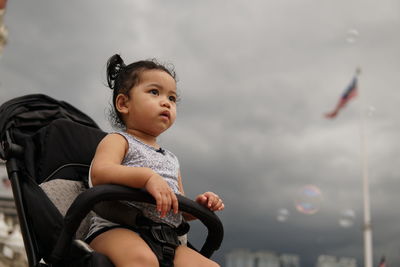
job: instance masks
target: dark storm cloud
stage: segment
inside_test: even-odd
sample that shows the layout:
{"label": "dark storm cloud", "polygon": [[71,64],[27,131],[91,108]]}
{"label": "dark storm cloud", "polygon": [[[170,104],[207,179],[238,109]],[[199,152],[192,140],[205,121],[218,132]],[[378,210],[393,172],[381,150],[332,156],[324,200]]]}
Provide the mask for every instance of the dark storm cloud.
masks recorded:
{"label": "dark storm cloud", "polygon": [[[399,146],[398,137],[399,124],[396,117],[400,96],[398,92],[400,61],[398,30],[400,22],[399,3],[395,0],[382,2],[353,0],[348,2],[303,0],[299,2],[287,1],[124,1],[117,3],[108,1],[30,2],[9,1],[6,19],[10,34],[9,42],[0,61],[1,101],[35,91],[68,101],[90,115],[105,129],[110,130],[105,114],[111,92],[105,86],[105,61],[114,53],[120,53],[128,61],[154,57],[175,64],[179,79],[178,86],[182,96],[176,125],[160,141],[179,156],[187,195],[191,197],[206,190],[212,190],[224,197],[227,209],[220,214],[226,228],[226,240],[216,259],[223,264],[223,254],[235,248],[265,249],[299,254],[310,265],[320,253],[356,257],[362,263],[362,206],[359,122],[360,99],[349,103],[334,121],[324,120],[323,113],[333,109],[342,91],[350,81],[357,65],[361,66],[360,88],[364,101],[362,110],[370,114],[366,130],[368,136],[375,261],[384,253],[393,265],[400,262],[396,249],[400,246],[397,240],[399,213],[389,207],[397,202]],[[320,211],[313,215],[300,214],[293,205],[298,189],[307,184],[314,184],[321,189],[323,199]],[[346,229],[339,226],[338,219],[343,209],[353,209],[356,215],[354,226]],[[277,211],[282,208],[289,210],[288,220],[283,223],[276,220]],[[193,233],[196,240],[201,238],[199,234]]]}

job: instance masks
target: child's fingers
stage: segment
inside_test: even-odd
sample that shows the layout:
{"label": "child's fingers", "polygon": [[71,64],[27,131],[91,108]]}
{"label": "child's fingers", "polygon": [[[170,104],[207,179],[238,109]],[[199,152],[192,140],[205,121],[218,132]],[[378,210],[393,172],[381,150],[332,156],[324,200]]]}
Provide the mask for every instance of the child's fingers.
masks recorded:
{"label": "child's fingers", "polygon": [[207,202],[208,198],[203,194],[199,195],[196,197],[196,202],[202,205],[205,205]]}
{"label": "child's fingers", "polygon": [[197,196],[196,201],[197,202],[202,205],[207,207],[208,208],[213,211],[217,211],[222,210],[224,209],[224,205],[222,199],[216,194],[212,192],[204,192],[206,193]]}
{"label": "child's fingers", "polygon": [[215,211],[219,210],[224,207],[222,199],[217,195],[213,193],[211,193],[210,196],[208,206],[212,211]]}
{"label": "child's fingers", "polygon": [[177,214],[179,209],[179,205],[178,200],[174,192],[171,191],[172,206],[173,210],[174,213]]}
{"label": "child's fingers", "polygon": [[161,217],[165,217],[169,210],[170,210],[171,206],[171,198],[169,192],[168,193],[164,193],[162,199],[163,203],[162,201],[162,206]]}
{"label": "child's fingers", "polygon": [[209,197],[207,203],[208,208],[211,208],[214,202],[214,198],[213,197]]}
{"label": "child's fingers", "polygon": [[161,213],[162,209],[162,198],[160,193],[155,193],[157,194],[153,194],[153,196],[156,202],[156,207],[157,211]]}
{"label": "child's fingers", "polygon": [[172,208],[175,214],[177,214],[179,210],[179,204],[178,199],[175,194],[176,193],[172,193]]}
{"label": "child's fingers", "polygon": [[206,193],[208,197],[208,207],[211,208],[215,207],[218,203],[220,199],[219,196],[211,192],[208,192]]}
{"label": "child's fingers", "polygon": [[219,199],[217,203],[213,208],[214,211],[219,211],[224,209],[224,204],[222,200],[223,199]]}

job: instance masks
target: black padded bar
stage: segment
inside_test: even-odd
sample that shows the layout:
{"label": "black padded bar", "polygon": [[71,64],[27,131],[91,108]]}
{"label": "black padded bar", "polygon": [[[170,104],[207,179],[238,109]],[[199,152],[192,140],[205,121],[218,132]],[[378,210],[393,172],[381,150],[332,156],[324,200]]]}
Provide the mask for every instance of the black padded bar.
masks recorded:
{"label": "black padded bar", "polygon": [[[102,201],[124,200],[145,202],[155,204],[153,197],[144,190],[131,188],[119,185],[99,185],[89,189],[77,197],[70,207],[64,219],[64,226],[61,232],[58,240],[51,255],[51,259],[56,262],[64,258],[67,254],[71,243],[74,237],[75,233],[84,217],[91,211],[94,205]],[[204,256],[209,257],[220,247],[223,237],[223,227],[221,222],[217,216],[211,211],[197,203],[181,195],[177,195],[180,211],[186,212],[198,218],[208,229],[208,234],[200,252]]]}

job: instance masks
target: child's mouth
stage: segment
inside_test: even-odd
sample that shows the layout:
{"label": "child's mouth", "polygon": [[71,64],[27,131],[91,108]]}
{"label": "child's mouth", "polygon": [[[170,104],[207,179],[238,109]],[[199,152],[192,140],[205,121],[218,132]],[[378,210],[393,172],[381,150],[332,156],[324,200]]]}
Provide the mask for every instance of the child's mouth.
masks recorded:
{"label": "child's mouth", "polygon": [[167,111],[165,111],[160,114],[161,116],[169,119],[170,117],[170,113]]}

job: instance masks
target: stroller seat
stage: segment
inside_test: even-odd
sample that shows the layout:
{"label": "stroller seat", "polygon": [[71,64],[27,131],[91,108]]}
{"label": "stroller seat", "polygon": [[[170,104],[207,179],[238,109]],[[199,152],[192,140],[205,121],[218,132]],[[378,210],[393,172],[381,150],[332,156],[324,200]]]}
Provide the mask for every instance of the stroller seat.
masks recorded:
{"label": "stroller seat", "polygon": [[[86,188],[82,182],[77,181],[73,181],[65,179],[54,179],[43,183],[39,185],[41,188],[63,217],[65,216],[69,208],[78,195],[86,191]],[[75,235],[75,239],[84,240],[88,231],[90,224],[90,218],[94,215],[91,211],[85,218],[82,222]]]}
{"label": "stroller seat", "polygon": [[[45,95],[35,94],[12,99],[0,106],[0,157],[6,161],[7,171],[12,187],[28,260],[29,266],[89,266],[110,267],[114,266],[107,257],[92,250],[83,240],[86,236],[91,216],[96,212],[101,216],[119,222],[112,212],[105,212],[98,208],[107,204],[117,209],[123,208],[117,205],[121,200],[140,201],[155,204],[154,200],[144,189],[136,189],[118,185],[100,185],[88,189],[87,182],[88,169],[98,143],[106,135],[91,118],[66,102],[56,100]],[[208,234],[204,243],[199,252],[208,258],[219,248],[223,238],[223,225],[215,214],[197,203],[178,195],[179,206],[181,211],[189,213],[198,218],[207,228]],[[134,218],[137,211],[129,211],[127,218]]]}

